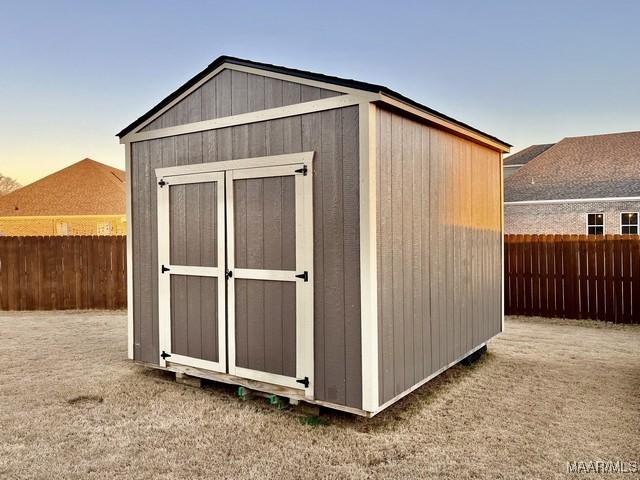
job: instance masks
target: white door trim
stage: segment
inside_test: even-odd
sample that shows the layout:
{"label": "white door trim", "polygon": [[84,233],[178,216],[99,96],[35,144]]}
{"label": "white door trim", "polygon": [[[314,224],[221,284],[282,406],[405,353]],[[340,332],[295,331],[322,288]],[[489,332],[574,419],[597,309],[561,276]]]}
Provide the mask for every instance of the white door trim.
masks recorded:
{"label": "white door trim", "polygon": [[[244,170],[226,170],[227,249],[227,268],[233,275],[227,280],[228,300],[227,310],[228,318],[228,368],[229,374],[296,389],[304,389],[305,398],[314,399],[313,308],[313,245],[312,174],[313,170],[312,155],[306,155],[306,160],[286,166],[262,166]],[[235,269],[234,207],[233,182],[238,179],[271,177],[272,176],[295,175],[296,271],[240,269]],[[250,278],[268,280],[296,281],[296,378],[236,366],[235,329],[235,278]],[[308,281],[295,277],[295,274],[307,271]],[[295,380],[308,377],[309,383],[306,388]],[[306,174],[298,173],[294,171],[306,167]]]}
{"label": "white door trim", "polygon": [[[275,166],[279,166],[302,163],[308,165],[310,170],[314,154],[312,151],[298,153],[246,158],[242,159],[203,163],[171,167],[157,168],[156,175],[158,179],[163,179],[168,182],[179,182],[181,177],[187,175],[198,174],[231,170],[237,171],[242,169],[260,167]],[[164,178],[172,175],[172,179]]]}
{"label": "white door trim", "polygon": [[298,272],[285,270],[273,270],[251,269],[244,269],[236,268],[233,272],[233,276],[237,279],[273,280],[274,281],[297,281],[295,274]]}
{"label": "white door trim", "polygon": [[[162,178],[157,188],[158,240],[158,267],[159,335],[159,362],[160,366],[166,367],[167,359],[162,356],[162,352],[170,353],[169,362],[220,372],[226,372],[226,327],[225,323],[226,309],[225,270],[225,244],[224,229],[225,207],[225,196],[224,173],[220,172],[210,172],[197,174]],[[170,257],[170,185],[212,182],[217,183],[216,187],[217,221],[217,267],[209,267],[178,265],[171,264]],[[170,281],[171,275],[188,275],[214,277],[218,279],[217,284],[218,316],[218,361],[215,362],[172,353],[171,324],[171,292]],[[166,272],[162,274],[162,266],[169,268]]]}

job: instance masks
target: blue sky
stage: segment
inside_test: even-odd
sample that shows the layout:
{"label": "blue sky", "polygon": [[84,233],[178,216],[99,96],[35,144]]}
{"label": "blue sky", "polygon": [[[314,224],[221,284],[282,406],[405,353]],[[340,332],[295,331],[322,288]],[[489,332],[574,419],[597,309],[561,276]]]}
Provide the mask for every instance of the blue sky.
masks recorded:
{"label": "blue sky", "polygon": [[221,54],[236,56],[384,84],[427,105],[514,144],[514,152],[533,143],[553,142],[563,137],[640,129],[640,1],[543,1],[369,2],[293,1],[288,2],[140,1],[0,1],[0,172],[25,184],[85,157],[123,167],[123,151],[114,134]]}

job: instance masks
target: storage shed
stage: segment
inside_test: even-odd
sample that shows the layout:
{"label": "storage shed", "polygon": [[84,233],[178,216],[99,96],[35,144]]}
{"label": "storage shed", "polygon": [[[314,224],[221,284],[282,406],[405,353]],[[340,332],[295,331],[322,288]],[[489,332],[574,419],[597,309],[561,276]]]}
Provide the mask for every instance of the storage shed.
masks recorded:
{"label": "storage shed", "polygon": [[480,348],[502,330],[502,153],[509,151],[509,144],[378,85],[224,56],[215,61],[118,134],[125,147],[127,180],[129,288],[129,357],[141,364],[233,384],[371,417]]}

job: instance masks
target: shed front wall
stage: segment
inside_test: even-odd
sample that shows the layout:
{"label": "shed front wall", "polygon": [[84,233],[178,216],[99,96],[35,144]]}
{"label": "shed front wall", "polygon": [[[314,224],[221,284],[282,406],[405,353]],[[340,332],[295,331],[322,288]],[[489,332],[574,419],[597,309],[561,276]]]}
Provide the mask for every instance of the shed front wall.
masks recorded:
{"label": "shed front wall", "polygon": [[314,327],[315,399],[356,408],[362,405],[360,307],[360,274],[358,106],[344,108],[245,125],[133,143],[131,153],[131,189],[132,211],[134,360],[157,364],[159,359],[158,340],[158,286],[156,181],[155,168],[310,151],[315,151],[314,162]]}
{"label": "shed front wall", "polygon": [[501,206],[500,153],[472,142],[377,107],[376,111],[377,145],[377,253],[379,349],[379,401],[381,405],[409,389],[501,331]]}

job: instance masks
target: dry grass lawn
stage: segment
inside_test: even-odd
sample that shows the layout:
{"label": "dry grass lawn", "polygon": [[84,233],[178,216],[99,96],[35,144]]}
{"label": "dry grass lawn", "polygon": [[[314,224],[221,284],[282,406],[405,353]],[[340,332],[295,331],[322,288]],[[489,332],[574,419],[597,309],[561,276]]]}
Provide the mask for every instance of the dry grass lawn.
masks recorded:
{"label": "dry grass lawn", "polygon": [[[168,373],[141,368],[126,361],[126,316],[122,313],[79,312],[0,314],[0,478],[28,478],[103,479],[122,478],[428,478],[564,478],[567,461],[613,460],[640,461],[640,329],[583,322],[507,319],[505,333],[490,343],[488,354],[472,367],[457,366],[370,421],[345,414],[323,412],[324,425],[308,425],[296,411],[276,411],[261,398],[241,402],[230,387],[214,384],[200,390],[177,384]],[[592,476],[569,474],[576,479]],[[620,478],[637,478],[628,474]]]}

